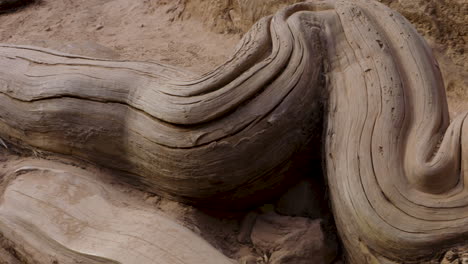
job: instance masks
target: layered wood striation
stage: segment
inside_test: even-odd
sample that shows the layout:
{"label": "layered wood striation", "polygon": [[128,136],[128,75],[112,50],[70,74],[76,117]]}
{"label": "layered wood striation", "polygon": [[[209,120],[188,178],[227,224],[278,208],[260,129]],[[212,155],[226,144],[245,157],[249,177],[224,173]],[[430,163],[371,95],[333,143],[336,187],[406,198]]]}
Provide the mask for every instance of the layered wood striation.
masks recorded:
{"label": "layered wood striation", "polygon": [[340,23],[332,23],[331,27],[338,25],[333,37],[327,38],[329,68],[329,95],[325,147],[326,168],[336,220],[350,263],[422,263],[438,257],[438,253],[466,240],[468,228],[468,198],[464,180],[466,161],[465,112],[449,123],[447,104],[443,82],[438,65],[424,40],[402,16],[380,4],[369,1],[343,1],[335,6]]}
{"label": "layered wood striation", "polygon": [[[134,184],[171,197],[210,206],[247,206],[270,196],[288,179],[283,172],[294,155],[319,132],[322,113],[326,122],[323,138],[324,156],[335,218],[350,263],[419,263],[466,240],[468,228],[467,192],[464,181],[466,162],[465,113],[449,123],[444,87],[438,66],[425,42],[401,15],[374,1],[329,0],[294,5],[258,22],[242,40],[232,57],[224,64],[200,77],[164,65],[141,62],[99,60],[30,47],[5,45],[0,47],[0,133],[3,137],[49,151],[76,156],[124,172]],[[325,113],[320,112],[324,103],[328,106]]]}
{"label": "layered wood striation", "polygon": [[0,47],[0,101],[1,135],[11,140],[15,139],[38,148],[79,157],[125,172],[133,183],[153,191],[191,202],[212,206],[222,206],[226,203],[242,206],[264,198],[285,180],[285,176],[277,172],[285,168],[291,157],[321,128],[316,126],[319,119],[322,59],[318,27],[302,28],[298,16],[291,10],[285,10],[274,17],[263,19],[244,38],[231,59],[210,73],[196,77],[165,65],[139,62],[108,61],[69,55],[32,47],[4,46]]}

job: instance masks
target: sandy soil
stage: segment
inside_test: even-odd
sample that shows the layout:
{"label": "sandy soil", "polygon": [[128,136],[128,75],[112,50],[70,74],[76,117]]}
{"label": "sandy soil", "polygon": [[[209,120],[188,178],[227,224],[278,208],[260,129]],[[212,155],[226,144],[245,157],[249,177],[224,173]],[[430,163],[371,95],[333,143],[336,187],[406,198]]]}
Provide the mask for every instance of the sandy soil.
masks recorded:
{"label": "sandy soil", "polygon": [[186,68],[194,72],[202,73],[211,69],[223,62],[240,39],[240,35],[213,33],[203,26],[202,21],[192,20],[188,21],[174,20],[173,6],[162,1],[148,1],[106,0],[88,1],[82,0],[74,1],[68,0],[60,1],[42,0],[16,12],[0,15],[0,42],[39,46],[87,55],[105,56],[109,58],[129,59],[143,61],[157,61]]}

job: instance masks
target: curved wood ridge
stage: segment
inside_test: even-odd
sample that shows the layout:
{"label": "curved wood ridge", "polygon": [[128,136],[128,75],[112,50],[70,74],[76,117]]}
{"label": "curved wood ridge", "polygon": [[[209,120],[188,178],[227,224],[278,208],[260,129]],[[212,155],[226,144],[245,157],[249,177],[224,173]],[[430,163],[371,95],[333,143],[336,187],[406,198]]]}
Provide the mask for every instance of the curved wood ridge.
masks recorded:
{"label": "curved wood ridge", "polygon": [[450,126],[443,83],[438,66],[425,42],[401,15],[374,1],[362,0],[328,0],[294,5],[258,22],[242,40],[234,55],[224,64],[208,74],[198,77],[164,65],[150,63],[101,60],[59,53],[39,48],[2,45],[0,51],[0,134],[39,148],[80,157],[129,173],[133,180],[153,191],[187,201],[228,206],[245,205],[264,198],[286,179],[282,171],[294,154],[315,134],[320,133],[321,104],[327,101],[324,141],[326,168],[336,221],[350,263],[422,262],[438,251],[454,246],[465,238],[468,227],[467,191],[464,185],[465,151],[464,123],[466,113],[455,119]]}
{"label": "curved wood ridge", "polygon": [[[159,64],[101,60],[70,55],[37,48],[20,46],[0,46],[0,81],[0,113],[2,134],[42,149],[81,157],[131,174],[132,181],[151,190],[191,202],[224,206],[226,202],[240,205],[250,203],[259,191],[269,192],[285,180],[279,172],[284,167],[294,153],[309,140],[314,131],[320,132],[317,122],[320,117],[319,106],[320,79],[322,59],[318,26],[303,30],[298,15],[293,15],[299,6],[282,11],[272,18],[263,19],[244,37],[240,46],[231,59],[210,73],[197,78],[173,68]],[[258,195],[258,199],[264,199],[265,195]]]}
{"label": "curved wood ridge", "polygon": [[[325,151],[328,177],[336,221],[351,263],[421,263],[449,247],[466,240],[468,228],[468,193],[464,181],[466,159],[466,113],[459,116],[450,124],[444,86],[438,65],[424,40],[402,16],[379,4],[365,1],[338,4],[336,10],[340,18],[343,32],[338,39],[328,38],[330,68],[329,79],[330,98],[328,106]],[[394,261],[384,260],[382,256]]]}

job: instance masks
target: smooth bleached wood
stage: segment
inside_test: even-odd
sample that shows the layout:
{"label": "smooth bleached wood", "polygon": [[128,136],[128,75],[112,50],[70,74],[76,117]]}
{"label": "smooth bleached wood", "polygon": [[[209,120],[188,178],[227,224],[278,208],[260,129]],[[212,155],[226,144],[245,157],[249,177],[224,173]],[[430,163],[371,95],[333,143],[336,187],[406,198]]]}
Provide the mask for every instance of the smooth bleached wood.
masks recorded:
{"label": "smooth bleached wood", "polygon": [[17,256],[25,263],[152,263],[171,263],[178,264],[201,263],[223,264],[234,263],[196,234],[161,213],[149,205],[138,201],[127,193],[117,190],[110,184],[96,178],[96,173],[103,173],[96,170],[86,170],[58,162],[46,162],[35,159],[24,159],[24,160],[8,162],[8,168],[2,177],[10,182],[4,190],[0,204],[0,226],[2,243],[9,242]]}

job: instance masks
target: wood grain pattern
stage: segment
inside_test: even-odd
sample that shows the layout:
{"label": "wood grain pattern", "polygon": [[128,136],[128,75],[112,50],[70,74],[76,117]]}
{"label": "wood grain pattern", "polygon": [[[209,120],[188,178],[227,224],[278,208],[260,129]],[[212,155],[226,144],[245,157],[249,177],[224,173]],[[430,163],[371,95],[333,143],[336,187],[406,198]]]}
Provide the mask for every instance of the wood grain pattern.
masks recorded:
{"label": "wood grain pattern", "polygon": [[215,205],[251,203],[252,194],[273,189],[285,178],[273,172],[283,168],[290,158],[310,137],[310,131],[315,129],[319,113],[319,73],[322,56],[309,56],[309,52],[320,49],[317,27],[312,29],[309,35],[299,29],[299,22],[291,23],[285,11],[275,16],[275,23],[265,18],[247,35],[234,55],[228,62],[207,75],[194,79],[173,68],[158,64],[110,61],[86,58],[31,47],[5,46],[0,47],[0,100],[1,134],[5,137],[18,139],[27,144],[46,150],[76,156],[129,173],[134,182],[151,190],[187,201]]}
{"label": "wood grain pattern", "polygon": [[46,150],[76,156],[125,172],[136,185],[173,198],[209,206],[248,206],[269,196],[287,180],[282,172],[293,157],[314,135],[321,133],[320,121],[323,114],[326,122],[323,138],[324,157],[335,217],[349,263],[420,263],[464,241],[468,230],[467,190],[464,184],[466,161],[465,113],[449,122],[443,81],[437,64],[424,40],[401,15],[374,1],[328,0],[294,5],[258,22],[242,40],[234,54],[227,62],[206,75],[196,76],[168,66],[153,63],[99,60],[30,47],[4,45],[0,47],[0,136]]}
{"label": "wood grain pattern", "polygon": [[109,263],[139,263],[143,264],[164,263],[182,264],[195,263],[228,264],[233,262],[199,236],[151,206],[140,201],[116,188],[107,182],[95,177],[96,170],[86,170],[58,162],[44,162],[37,159],[25,159],[18,161],[10,161],[8,168],[3,177],[10,182],[3,192],[0,204],[0,229],[2,233],[0,241],[4,245],[6,240],[10,245],[10,252],[14,252],[22,263],[94,263],[98,264]]}

